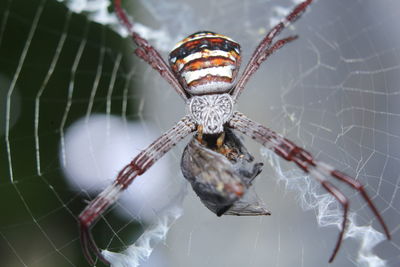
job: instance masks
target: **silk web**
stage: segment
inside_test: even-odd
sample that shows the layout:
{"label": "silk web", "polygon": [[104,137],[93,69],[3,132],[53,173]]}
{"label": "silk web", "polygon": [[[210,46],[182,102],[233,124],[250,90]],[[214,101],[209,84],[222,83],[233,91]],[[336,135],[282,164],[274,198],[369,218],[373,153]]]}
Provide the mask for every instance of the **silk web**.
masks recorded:
{"label": "silk web", "polygon": [[[134,46],[118,23],[109,1],[73,0],[3,0],[0,5],[1,164],[0,189],[0,253],[3,266],[88,266],[81,251],[77,217],[90,200],[113,180],[120,168],[185,114],[185,105],[171,87],[152,69],[133,55]],[[344,171],[363,183],[389,227],[393,241],[386,241],[379,224],[359,195],[342,184],[336,184],[351,200],[351,213],[345,240],[332,266],[398,266],[400,262],[400,36],[398,24],[400,4],[397,0],[319,1],[314,2],[301,19],[284,32],[282,36],[297,34],[300,38],[276,53],[254,75],[240,99],[237,108],[253,119],[275,130],[310,151],[316,158]],[[245,144],[265,166],[253,186],[273,215],[265,217],[217,217],[206,209],[184,180],[180,170],[180,158],[188,137],[136,182],[101,219],[93,229],[94,238],[115,266],[218,266],[326,266],[335,244],[342,217],[342,208],[314,180],[252,141],[245,139]],[[229,36],[241,44],[244,64],[264,34],[300,1],[210,1],[138,1],[123,1],[124,6],[137,23],[135,29],[152,43],[166,59],[171,46],[184,37],[199,30],[211,30]]]}

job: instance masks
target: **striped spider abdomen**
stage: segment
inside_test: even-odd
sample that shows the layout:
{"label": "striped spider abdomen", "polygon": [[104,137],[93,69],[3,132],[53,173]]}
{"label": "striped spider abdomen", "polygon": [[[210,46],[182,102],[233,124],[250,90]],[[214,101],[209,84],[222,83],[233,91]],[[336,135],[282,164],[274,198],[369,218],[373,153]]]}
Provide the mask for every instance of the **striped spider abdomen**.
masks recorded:
{"label": "striped spider abdomen", "polygon": [[193,34],[184,39],[177,44],[170,53],[169,57],[169,61],[172,70],[187,93],[191,95],[197,95],[219,93],[228,93],[232,88],[240,66],[240,45],[227,36],[208,31],[202,31]]}

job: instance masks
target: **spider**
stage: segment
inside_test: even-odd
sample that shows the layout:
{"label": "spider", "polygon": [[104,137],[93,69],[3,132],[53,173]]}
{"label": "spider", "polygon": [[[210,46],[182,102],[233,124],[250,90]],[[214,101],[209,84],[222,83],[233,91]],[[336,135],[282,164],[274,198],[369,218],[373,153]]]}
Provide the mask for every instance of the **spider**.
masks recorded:
{"label": "spider", "polygon": [[[392,238],[382,217],[365,190],[362,184],[353,178],[327,164],[315,160],[311,154],[284,137],[258,123],[253,121],[234,109],[236,101],[250,78],[270,55],[298,37],[291,36],[275,41],[274,40],[286,27],[298,19],[313,1],[307,0],[300,3],[279,23],[270,30],[257,46],[240,77],[236,80],[241,61],[240,54],[240,45],[227,36],[208,31],[197,32],[180,41],[169,54],[169,67],[158,52],[143,38],[133,30],[133,25],[122,8],[120,0],[114,0],[115,11],[122,24],[126,27],[136,45],[135,54],[150,65],[154,69],[170,84],[186,103],[188,114],[145,149],[119,172],[115,181],[90,202],[79,216],[80,236],[84,255],[90,264],[95,265],[91,252],[105,263],[110,264],[102,255],[91,234],[91,228],[108,207],[114,203],[122,191],[127,188],[136,177],[144,173],[159,159],[180,141],[191,133],[196,132],[196,140],[205,147],[211,147],[210,140],[214,143],[215,151],[229,159],[232,148],[242,148],[229,136],[230,128],[250,137],[286,160],[293,162],[306,173],[318,180],[321,184],[343,207],[343,217],[342,226],[329,262],[333,261],[341,245],[346,226],[349,204],[347,197],[329,181],[330,177],[346,184],[358,191],[381,225],[388,239]],[[227,212],[239,200],[243,197],[250,183],[240,179],[232,179],[227,178],[216,182],[211,198],[201,200],[219,216]],[[190,179],[191,171],[183,159],[182,166],[186,178]],[[247,177],[252,179],[261,171],[260,167]],[[225,133],[233,145],[224,142]],[[185,149],[184,156],[193,153]],[[217,166],[217,160],[210,165]],[[264,210],[263,215],[270,214]],[[206,167],[200,166],[200,171]]]}

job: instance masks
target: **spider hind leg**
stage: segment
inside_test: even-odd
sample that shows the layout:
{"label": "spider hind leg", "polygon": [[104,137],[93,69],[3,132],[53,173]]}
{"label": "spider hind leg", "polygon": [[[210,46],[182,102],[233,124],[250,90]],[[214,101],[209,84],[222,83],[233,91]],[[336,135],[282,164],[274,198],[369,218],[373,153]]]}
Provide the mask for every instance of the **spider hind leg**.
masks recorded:
{"label": "spider hind leg", "polygon": [[332,184],[330,183],[329,179],[332,178],[345,183],[352,187],[353,189],[358,191],[383,228],[388,240],[392,238],[383,218],[364,188],[357,180],[345,174],[322,162],[316,161],[311,154],[291,141],[287,139],[266,127],[248,118],[243,114],[239,112],[235,112],[228,126],[250,137],[261,144],[265,147],[272,150],[279,156],[286,160],[294,163],[305,172],[318,181],[341,205],[343,209],[343,213],[342,228],[340,232],[333,252],[328,262],[332,262],[340,248],[346,228],[349,202],[346,196]]}

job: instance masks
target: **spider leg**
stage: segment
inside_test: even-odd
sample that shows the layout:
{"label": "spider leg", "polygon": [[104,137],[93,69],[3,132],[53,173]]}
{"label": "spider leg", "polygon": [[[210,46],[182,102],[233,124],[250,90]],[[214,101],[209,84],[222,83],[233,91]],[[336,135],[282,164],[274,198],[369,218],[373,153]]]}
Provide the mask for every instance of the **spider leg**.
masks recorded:
{"label": "spider leg", "polygon": [[298,36],[291,36],[277,41],[271,46],[267,49],[261,52],[257,58],[253,61],[251,65],[248,65],[248,67],[241,77],[238,83],[235,87],[231,94],[234,100],[235,99],[236,100],[241,92],[244,88],[248,81],[251,77],[259,68],[262,63],[273,53],[288,43],[298,38]]}
{"label": "spider leg", "polygon": [[144,150],[120,171],[114,183],[109,186],[99,194],[96,198],[92,200],[79,216],[80,234],[81,243],[84,255],[90,265],[94,265],[94,261],[91,255],[91,252],[106,264],[109,264],[107,260],[103,257],[92,236],[91,229],[97,219],[104,213],[107,208],[117,201],[118,198],[122,191],[127,188],[136,177],[142,174],[147,170],[159,159],[181,140],[189,134],[196,130],[195,124],[186,116],[178,122],[175,126],[165,133]]}
{"label": "spider leg", "polygon": [[129,19],[125,12],[121,6],[121,0],[114,0],[114,8],[117,15],[119,19],[131,35],[134,42],[138,47],[135,51],[135,54],[145,61],[163,77],[176,91],[185,101],[189,98],[187,94],[169,67],[155,48],[148,43],[148,41],[143,38],[137,33],[133,29],[133,23]]}
{"label": "spider leg", "polygon": [[[312,4],[312,0],[306,0],[295,7],[290,14],[285,17],[282,21],[272,28],[259,44],[253,53],[241,76],[231,94],[235,100],[236,100],[244,88],[251,75],[257,70],[259,66],[266,58],[260,61],[260,57],[262,57],[266,50],[272,49],[271,44],[274,38],[278,35],[287,27],[298,19],[303,14],[308,5]],[[276,50],[280,48],[280,47],[269,53],[271,54]],[[287,40],[282,46],[288,42]],[[289,39],[290,38],[282,39],[284,40]],[[277,43],[281,41],[280,39]]]}
{"label": "spider leg", "polygon": [[88,240],[90,239],[90,232],[86,229],[85,229],[81,226],[80,232],[80,236],[81,244],[85,258],[86,258],[90,265],[94,265],[94,261],[90,253],[89,247],[88,249],[89,244]]}
{"label": "spider leg", "polygon": [[349,185],[359,192],[364,199],[384,230],[388,240],[390,240],[391,236],[386,224],[379,212],[361,184],[349,176],[322,162],[317,162],[310,153],[295,144],[289,140],[262,125],[251,120],[239,112],[235,112],[232,118],[229,122],[229,127],[233,128],[257,141],[265,147],[270,149],[278,155],[288,161],[292,161],[305,172],[308,173],[319,181],[325,189],[337,199],[343,207],[344,214],[341,233],[339,235],[338,240],[333,253],[329,261],[332,262],[338,251],[342,240],[345,229],[347,217],[348,201],[346,197],[327,180],[328,177],[332,177]]}
{"label": "spider leg", "polygon": [[323,181],[320,181],[323,187],[332,195],[336,198],[338,202],[342,205],[343,209],[343,213],[342,228],[340,232],[333,252],[329,260],[330,264],[334,259],[341,245],[346,228],[349,202],[346,196],[344,196],[342,192],[339,190],[329,182],[325,180],[321,180]]}

